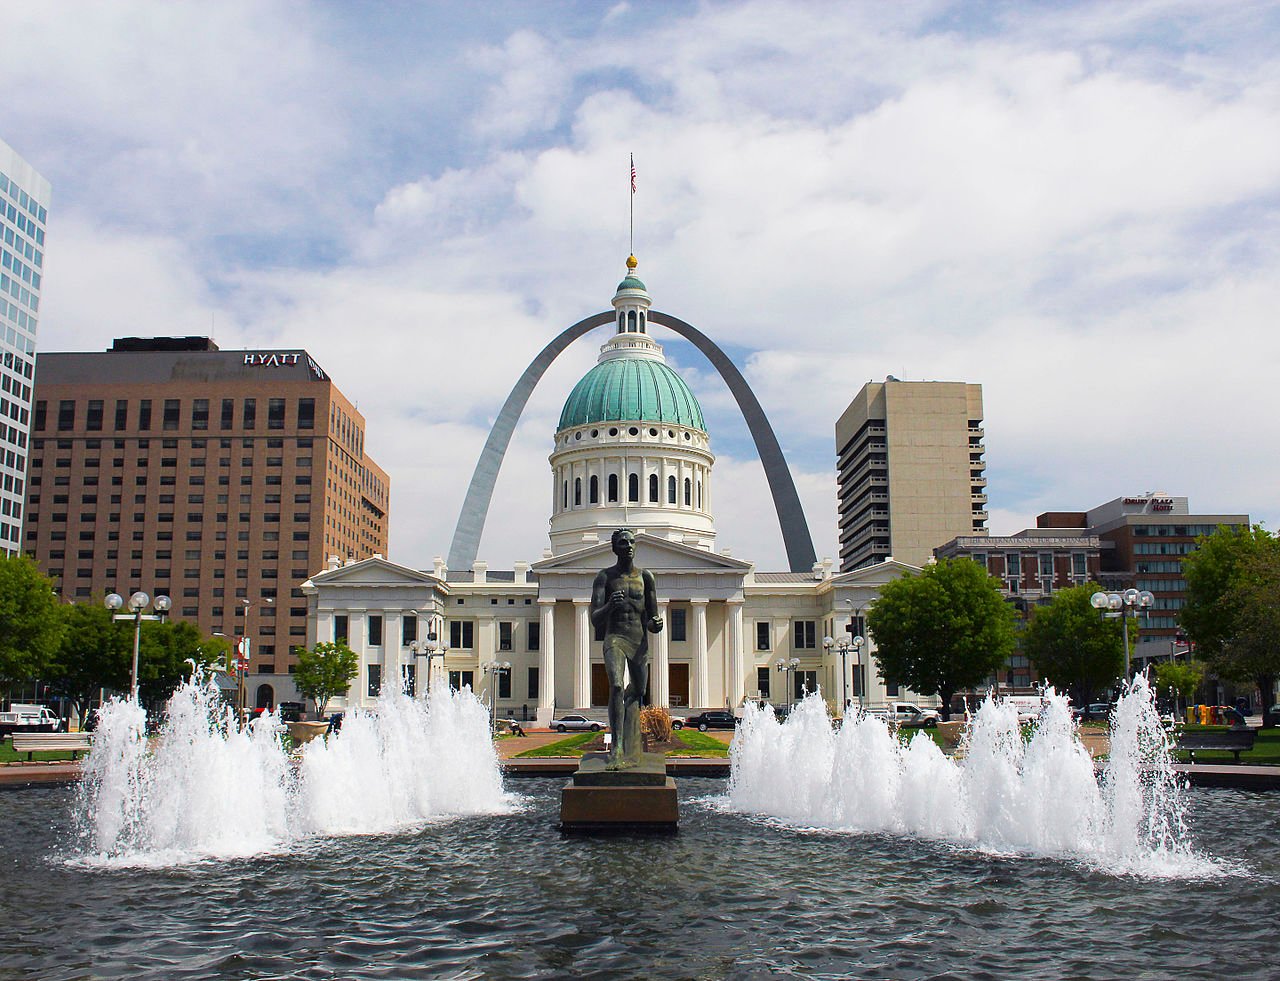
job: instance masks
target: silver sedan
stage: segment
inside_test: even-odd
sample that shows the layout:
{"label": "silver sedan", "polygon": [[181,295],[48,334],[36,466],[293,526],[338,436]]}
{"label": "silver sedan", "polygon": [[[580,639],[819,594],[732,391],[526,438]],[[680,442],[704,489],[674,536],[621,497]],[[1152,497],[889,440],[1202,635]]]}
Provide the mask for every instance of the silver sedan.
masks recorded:
{"label": "silver sedan", "polygon": [[577,731],[586,731],[597,732],[606,727],[599,722],[580,715],[565,715],[559,719],[555,719],[550,724],[550,728],[558,732]]}

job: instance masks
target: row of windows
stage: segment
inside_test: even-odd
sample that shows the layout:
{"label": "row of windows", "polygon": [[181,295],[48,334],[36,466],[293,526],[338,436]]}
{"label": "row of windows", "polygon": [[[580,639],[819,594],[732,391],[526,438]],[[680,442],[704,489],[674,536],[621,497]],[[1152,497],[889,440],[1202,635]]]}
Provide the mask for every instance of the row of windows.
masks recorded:
{"label": "row of windows", "polygon": [[[1186,580],[1181,578],[1170,578],[1166,579],[1138,579],[1134,586],[1140,590],[1173,592],[1186,590]],[[1180,565],[1178,568],[1170,571],[1179,571]]]}
{"label": "row of windows", "polygon": [[[192,431],[201,431],[210,429],[211,400],[206,398],[189,399],[187,422]],[[266,401],[266,429],[281,430],[286,428],[287,399],[270,397]],[[163,399],[161,405],[161,426],[163,430],[174,431],[180,429],[183,415],[181,399]],[[294,420],[297,430],[315,429],[315,398],[301,398],[296,401]],[[105,399],[89,399],[85,406],[84,427],[86,431],[102,431],[104,427]],[[65,399],[58,402],[57,428],[60,432],[75,430],[79,403],[73,399]],[[258,426],[258,398],[245,398],[240,400],[239,427],[251,431]],[[137,431],[149,431],[153,424],[153,399],[140,399],[134,411]],[[130,400],[118,399],[114,403],[114,430],[118,432],[130,429]],[[219,414],[219,429],[226,430],[236,428],[236,399],[222,399]],[[38,400],[35,405],[33,427],[37,432],[47,429],[48,406],[46,400]]]}
{"label": "row of windows", "polygon": [[[47,214],[45,208],[39,205],[35,198],[20,187],[17,181],[13,180],[4,172],[0,172],[0,192],[6,193],[14,202],[42,224],[46,223]],[[11,216],[10,220],[15,220]]]}
{"label": "row of windows", "polygon": [[1165,525],[1135,525],[1132,530],[1135,537],[1199,537],[1214,534],[1220,526],[1207,524]]}
{"label": "row of windows", "polygon": [[[591,475],[586,484],[588,504],[600,504],[600,483],[598,475]],[[627,502],[632,503],[640,502],[640,476],[632,472],[628,477]],[[606,500],[611,503],[619,502],[619,474],[609,474],[607,480]],[[649,474],[647,483],[648,503],[659,503],[659,478],[657,474]],[[694,498],[694,482],[687,476],[683,482],[683,498],[685,507],[692,507]],[[673,474],[667,478],[667,504],[677,504],[678,482]],[[583,505],[583,479],[577,476],[573,482],[573,506]],[[566,479],[563,483],[563,508],[569,508],[569,483]],[[696,484],[697,507],[702,509],[702,482]]]}
{"label": "row of windows", "polygon": [[1136,563],[1136,571],[1141,574],[1146,573],[1152,574],[1157,573],[1181,573],[1183,564],[1179,561],[1140,561]]}
{"label": "row of windows", "polygon": [[1196,550],[1195,542],[1137,542],[1135,546],[1135,553],[1139,555],[1187,555]]}

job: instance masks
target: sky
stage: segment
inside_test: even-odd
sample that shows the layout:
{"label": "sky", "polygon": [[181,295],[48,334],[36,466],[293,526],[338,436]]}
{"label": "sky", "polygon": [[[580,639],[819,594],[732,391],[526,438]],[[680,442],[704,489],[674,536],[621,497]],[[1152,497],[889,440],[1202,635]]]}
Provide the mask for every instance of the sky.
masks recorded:
{"label": "sky", "polygon": [[[1082,509],[1148,490],[1188,496],[1195,513],[1245,513],[1274,531],[1280,524],[1280,334],[1280,6],[1274,3],[923,3],[719,2],[308,3],[290,0],[19,2],[7,4],[0,48],[0,135],[52,183],[39,350],[104,351],[116,336],[211,334],[222,349],[305,348],[367,417],[366,450],[392,477],[390,559],[422,568],[447,551],[470,475],[494,416],[529,360],[566,326],[608,307],[629,250],[629,207],[634,204],[634,248],[655,306],[699,327],[735,359],[767,412],[794,473],[819,557],[836,555],[834,421],[866,380],[961,380],[983,384],[991,533],[1016,533],[1043,511]],[[610,334],[607,327],[570,347],[536,389],[505,458],[479,553],[494,569],[541,557],[547,544],[552,436],[563,400]],[[654,332],[703,405],[713,443],[718,546],[767,570],[787,567],[763,472],[727,388],[694,348],[661,330]]]}

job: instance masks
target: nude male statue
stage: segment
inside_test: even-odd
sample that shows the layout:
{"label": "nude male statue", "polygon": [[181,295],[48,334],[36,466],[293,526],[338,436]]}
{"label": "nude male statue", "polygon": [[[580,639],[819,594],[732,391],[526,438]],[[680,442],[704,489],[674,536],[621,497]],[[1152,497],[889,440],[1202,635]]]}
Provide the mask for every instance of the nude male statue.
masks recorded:
{"label": "nude male statue", "polygon": [[612,534],[611,545],[617,559],[616,564],[596,574],[592,590],[591,615],[597,639],[603,640],[603,655],[609,682],[609,722],[613,740],[607,768],[624,769],[638,764],[642,750],[640,713],[648,682],[648,634],[663,630],[663,619],[658,616],[655,581],[651,571],[634,567],[635,531],[620,528]]}

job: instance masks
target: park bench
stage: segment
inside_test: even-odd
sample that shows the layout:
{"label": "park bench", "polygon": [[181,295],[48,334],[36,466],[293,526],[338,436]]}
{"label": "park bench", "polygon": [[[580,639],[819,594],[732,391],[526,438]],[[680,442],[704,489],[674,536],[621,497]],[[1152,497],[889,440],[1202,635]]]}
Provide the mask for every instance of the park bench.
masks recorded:
{"label": "park bench", "polygon": [[1195,763],[1195,751],[1200,750],[1220,750],[1233,752],[1236,764],[1240,762],[1240,752],[1253,749],[1256,731],[1250,728],[1223,730],[1188,732],[1180,732],[1177,737],[1177,748],[1190,751],[1191,763]]}
{"label": "park bench", "polygon": [[59,751],[71,751],[74,760],[80,751],[86,751],[91,748],[92,737],[91,733],[36,733],[26,734],[14,733],[12,739],[15,752],[26,752],[28,761],[32,761],[34,752]]}

